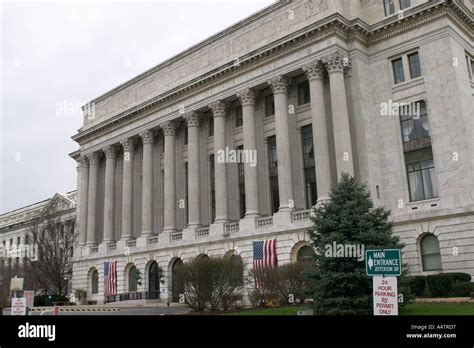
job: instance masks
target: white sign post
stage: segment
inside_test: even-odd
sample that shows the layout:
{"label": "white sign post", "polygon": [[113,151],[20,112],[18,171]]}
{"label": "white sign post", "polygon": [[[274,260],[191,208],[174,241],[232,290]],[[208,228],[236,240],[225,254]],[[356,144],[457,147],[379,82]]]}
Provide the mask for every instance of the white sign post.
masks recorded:
{"label": "white sign post", "polygon": [[398,300],[397,277],[384,277],[374,276],[373,279],[373,303],[374,315],[398,315]]}
{"label": "white sign post", "polygon": [[24,297],[20,297],[22,298],[12,298],[11,315],[21,316],[25,316],[26,314],[26,298]]}
{"label": "white sign post", "polygon": [[30,290],[25,290],[23,291],[23,295],[27,300],[27,307],[29,308],[33,308],[34,304],[34,291]]}

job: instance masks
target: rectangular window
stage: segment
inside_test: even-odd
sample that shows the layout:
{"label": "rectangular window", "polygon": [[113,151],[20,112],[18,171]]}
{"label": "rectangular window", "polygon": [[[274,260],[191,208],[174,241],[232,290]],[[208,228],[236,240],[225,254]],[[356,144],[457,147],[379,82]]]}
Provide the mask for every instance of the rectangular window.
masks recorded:
{"label": "rectangular window", "polygon": [[243,114],[242,107],[241,105],[237,105],[235,109],[235,127],[241,127],[243,124]]}
{"label": "rectangular window", "polygon": [[410,1],[411,0],[400,0],[400,9],[403,10],[406,8],[410,7],[411,6]]}
{"label": "rectangular window", "polygon": [[403,63],[402,58],[399,58],[392,61],[392,65],[393,69],[395,84],[397,84],[405,81],[404,71],[403,67]]}
{"label": "rectangular window", "polygon": [[274,115],[275,111],[274,99],[274,95],[272,94],[265,96],[264,100],[265,116],[266,117],[268,117]]}
{"label": "rectangular window", "polygon": [[210,224],[211,224],[215,221],[216,215],[216,210],[215,189],[215,170],[214,153],[209,156],[210,177],[210,187],[211,203]]}
{"label": "rectangular window", "polygon": [[184,125],[183,134],[184,141],[184,145],[188,145],[188,129],[186,125]]}
{"label": "rectangular window", "polygon": [[395,13],[395,9],[394,2],[393,0],[383,0],[385,13],[385,16],[387,16],[391,15]]}
{"label": "rectangular window", "polygon": [[408,142],[430,137],[430,129],[427,112],[426,103],[423,101],[419,101],[412,103],[408,104],[408,106],[400,107],[400,116],[403,142]]}
{"label": "rectangular window", "polygon": [[185,162],[184,165],[184,178],[185,198],[185,218],[184,225],[187,226],[189,222],[189,197],[188,178],[188,174],[189,176],[188,169],[188,162]]}
{"label": "rectangular window", "polygon": [[[238,194],[239,200],[239,214],[241,219],[244,218],[246,212],[245,191],[245,176],[244,163],[240,162],[238,164],[238,175],[239,185],[238,190],[239,190]],[[241,151],[243,150],[243,146],[242,145],[237,147],[237,150]]]}
{"label": "rectangular window", "polygon": [[298,105],[302,105],[310,103],[310,89],[309,82],[308,80],[298,83],[297,87],[298,99]]}
{"label": "rectangular window", "polygon": [[278,212],[280,204],[279,199],[278,173],[277,166],[277,150],[276,137],[274,136],[269,137],[267,142],[268,146],[269,162],[270,182],[271,204],[272,214]]}
{"label": "rectangular window", "polygon": [[213,115],[209,112],[208,114],[207,112],[208,126],[208,135],[209,137],[214,136],[214,119]]}
{"label": "rectangular window", "polygon": [[470,55],[466,53],[466,60],[468,73],[471,80],[474,79],[474,60]]}
{"label": "rectangular window", "polygon": [[411,152],[405,154],[406,165],[410,196],[410,201],[419,201],[438,197],[438,192],[437,183],[435,175],[435,169],[431,147],[423,150]]}
{"label": "rectangular window", "polygon": [[303,151],[304,171],[305,182],[306,196],[306,208],[308,209],[313,206],[317,203],[317,196],[316,175],[315,171],[314,150],[313,138],[312,125],[308,125],[301,128],[302,142]]}
{"label": "rectangular window", "polygon": [[411,77],[412,79],[417,77],[421,76],[421,69],[420,65],[419,56],[418,52],[414,52],[416,53],[410,54],[407,56],[408,58],[410,70]]}

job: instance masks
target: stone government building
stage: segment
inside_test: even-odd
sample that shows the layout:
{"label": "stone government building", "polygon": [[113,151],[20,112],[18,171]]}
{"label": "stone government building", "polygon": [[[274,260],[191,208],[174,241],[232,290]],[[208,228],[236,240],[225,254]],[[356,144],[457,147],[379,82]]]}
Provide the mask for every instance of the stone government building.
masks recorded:
{"label": "stone government building", "polygon": [[[279,265],[308,257],[313,254],[305,231],[310,225],[310,207],[326,199],[341,172],[347,172],[368,183],[374,202],[392,209],[396,232],[406,245],[402,253],[412,275],[459,271],[474,274],[474,122],[472,118],[474,86],[473,3],[467,0],[304,0],[279,1],[91,101],[84,108],[84,124],[73,137],[81,148],[70,155],[78,162],[77,223],[79,238],[74,258],[73,288],[88,289],[88,301],[103,302],[103,261],[118,260],[118,294],[132,294],[161,291],[161,300],[176,301],[178,293],[173,287],[173,272],[182,262],[201,255],[215,256],[234,255],[251,267],[253,258],[252,241],[276,239]],[[256,150],[257,163],[221,163],[218,152],[225,149]],[[396,102],[418,106],[418,114],[394,115]],[[164,284],[156,282],[158,269],[162,268]],[[390,114],[381,111],[389,104]]]}

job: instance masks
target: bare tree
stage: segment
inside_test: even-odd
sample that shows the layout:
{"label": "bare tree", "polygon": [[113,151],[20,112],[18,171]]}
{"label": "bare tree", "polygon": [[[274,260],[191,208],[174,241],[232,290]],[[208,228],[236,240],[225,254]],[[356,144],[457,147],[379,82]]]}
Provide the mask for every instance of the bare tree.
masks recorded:
{"label": "bare tree", "polygon": [[75,236],[73,221],[61,221],[57,218],[53,217],[49,217],[44,220],[35,222],[29,229],[29,234],[37,251],[35,259],[30,257],[25,260],[25,276],[30,279],[35,286],[37,290],[41,290],[47,293],[51,293],[57,295],[67,295],[67,284],[72,275],[72,266],[71,261]]}

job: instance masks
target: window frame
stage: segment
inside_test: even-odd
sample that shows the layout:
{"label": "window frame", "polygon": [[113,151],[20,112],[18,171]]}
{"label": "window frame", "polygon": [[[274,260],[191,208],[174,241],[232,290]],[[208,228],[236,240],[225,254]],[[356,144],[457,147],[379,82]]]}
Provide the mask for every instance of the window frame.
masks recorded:
{"label": "window frame", "polygon": [[[387,17],[395,14],[396,11],[395,4],[394,0],[381,0],[383,1],[383,5],[384,9],[385,17]],[[391,12],[392,8],[393,6],[393,12]],[[388,5],[389,7],[386,6]],[[391,13],[388,13],[389,12]]]}
{"label": "window frame", "polygon": [[[427,234],[422,235],[419,241],[419,245],[421,264],[421,268],[423,272],[436,272],[441,271],[443,270],[443,266],[441,253],[441,249],[439,243],[439,239],[435,234],[431,233],[427,233]],[[423,249],[423,242],[428,238],[433,238],[436,240],[437,244],[438,252],[436,253],[430,253],[428,254],[424,253]],[[432,256],[434,255],[438,255],[439,257],[439,268],[427,269],[426,270],[425,261],[425,257],[428,256]]]}
{"label": "window frame", "polygon": [[297,104],[298,106],[302,106],[307,105],[311,103],[310,86],[308,80],[304,80],[302,81],[301,81],[296,84],[297,100]]}
{"label": "window frame", "polygon": [[[411,7],[411,0],[399,0],[399,6],[401,11],[402,11],[410,7]],[[401,5],[404,4],[406,5]],[[409,4],[406,4],[407,3]]]}
{"label": "window frame", "polygon": [[[413,79],[417,78],[422,76],[421,62],[419,52],[417,51],[410,53],[407,54],[408,67],[410,72],[410,78]],[[416,64],[418,69],[418,73],[420,73],[416,76],[414,76],[414,71],[411,58],[411,57],[416,56],[417,58]]]}
{"label": "window frame", "polygon": [[[396,58],[393,58],[390,60],[391,64],[392,73],[394,84],[399,84],[405,82],[406,80],[403,58],[403,56],[400,56]],[[402,79],[400,80],[397,79],[397,72],[401,72],[402,76],[401,75]],[[395,64],[396,62],[400,62],[401,64],[401,66],[396,69]]]}
{"label": "window frame", "polygon": [[[264,107],[264,118],[268,118],[274,116],[275,114],[275,104],[274,97],[273,93],[268,94],[264,95],[263,99]],[[270,103],[267,102],[267,101],[270,97],[272,100],[272,108],[271,106],[272,113],[269,112],[269,108],[268,108]]]}

